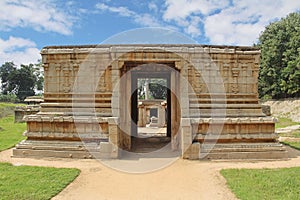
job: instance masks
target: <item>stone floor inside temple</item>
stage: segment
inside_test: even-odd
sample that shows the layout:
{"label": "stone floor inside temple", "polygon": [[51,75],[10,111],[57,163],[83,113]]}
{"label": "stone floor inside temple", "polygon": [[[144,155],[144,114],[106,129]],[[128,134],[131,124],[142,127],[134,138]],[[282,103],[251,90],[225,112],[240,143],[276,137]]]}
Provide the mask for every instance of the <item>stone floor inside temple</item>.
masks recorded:
{"label": "stone floor inside temple", "polygon": [[159,150],[167,145],[171,143],[171,138],[166,136],[167,128],[151,127],[139,127],[138,130],[138,136],[132,138],[132,147],[131,152],[144,153],[151,152]]}

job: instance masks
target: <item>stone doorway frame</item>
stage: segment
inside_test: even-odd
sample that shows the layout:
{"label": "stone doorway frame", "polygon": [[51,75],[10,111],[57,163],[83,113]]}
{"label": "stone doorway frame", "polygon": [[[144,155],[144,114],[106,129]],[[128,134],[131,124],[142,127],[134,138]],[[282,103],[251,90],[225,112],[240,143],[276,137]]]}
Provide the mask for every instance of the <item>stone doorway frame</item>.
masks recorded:
{"label": "stone doorway frame", "polygon": [[[147,73],[148,77],[153,76],[151,77],[156,78],[165,77],[169,79],[170,99],[169,107],[171,108],[170,113],[170,118],[169,122],[173,121],[169,126],[169,134],[171,138],[171,144],[172,150],[178,150],[181,148],[179,144],[180,142],[180,134],[181,112],[180,101],[181,95],[179,95],[180,87],[180,76],[179,78],[180,71],[176,67],[176,61],[165,61],[161,62],[155,61],[156,62],[142,61],[135,62],[129,61],[122,62],[123,65],[120,70],[120,76],[122,80],[119,86],[119,92],[120,90],[119,99],[119,118],[120,131],[119,140],[119,147],[124,150],[131,150],[131,144],[132,132],[136,133],[135,129],[132,125],[131,114],[131,107],[133,106],[131,100],[132,92],[132,79],[135,74],[140,74],[137,76],[145,76],[141,74]],[[139,67],[144,65],[150,65],[153,67],[148,67],[147,71],[143,72],[139,71]],[[133,78],[137,80],[137,77]]]}

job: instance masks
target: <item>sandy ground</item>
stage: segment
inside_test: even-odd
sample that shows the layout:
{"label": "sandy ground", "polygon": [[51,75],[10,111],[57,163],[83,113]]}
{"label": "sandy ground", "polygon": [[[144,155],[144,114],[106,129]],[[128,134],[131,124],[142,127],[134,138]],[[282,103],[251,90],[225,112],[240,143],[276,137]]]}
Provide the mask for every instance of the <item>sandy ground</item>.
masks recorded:
{"label": "sandy ground", "polygon": [[[81,174],[67,187],[53,199],[57,200],[68,199],[123,199],[179,199],[212,199],[216,200],[221,199],[231,200],[236,198],[232,192],[227,188],[225,179],[219,173],[220,169],[229,168],[266,168],[289,167],[300,166],[300,157],[295,157],[288,160],[278,161],[265,161],[255,162],[245,161],[241,162],[235,161],[192,161],[179,159],[169,166],[151,173],[134,174],[117,171],[103,165],[100,161],[94,160],[61,159],[55,158],[41,159],[19,158],[11,158],[12,150],[0,152],[0,161],[13,163],[15,165],[25,165],[48,166],[58,167],[77,168],[81,170]],[[153,158],[143,158],[147,162],[151,163]],[[128,160],[133,164],[139,160]]]}

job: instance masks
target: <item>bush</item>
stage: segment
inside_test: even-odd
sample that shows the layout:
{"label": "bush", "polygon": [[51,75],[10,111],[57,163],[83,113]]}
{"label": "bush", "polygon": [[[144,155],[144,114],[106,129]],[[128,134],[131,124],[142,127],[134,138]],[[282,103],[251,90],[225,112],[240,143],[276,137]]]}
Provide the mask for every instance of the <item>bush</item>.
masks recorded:
{"label": "bush", "polygon": [[0,102],[8,102],[15,103],[19,102],[19,100],[15,94],[11,94],[3,95],[5,94],[0,94]]}

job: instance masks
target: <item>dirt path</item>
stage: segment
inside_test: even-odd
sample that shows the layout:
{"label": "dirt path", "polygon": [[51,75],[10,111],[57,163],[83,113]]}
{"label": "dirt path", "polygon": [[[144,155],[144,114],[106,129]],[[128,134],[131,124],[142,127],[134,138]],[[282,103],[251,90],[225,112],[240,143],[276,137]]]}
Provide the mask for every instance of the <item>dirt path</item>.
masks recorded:
{"label": "dirt path", "polygon": [[[31,165],[61,167],[71,167],[78,168],[82,171],[78,178],[53,199],[57,200],[66,199],[142,199],[223,199],[225,200],[236,199],[230,190],[226,187],[225,179],[219,173],[220,169],[227,168],[266,168],[289,167],[300,166],[300,157],[296,157],[286,161],[245,162],[225,162],[191,161],[179,159],[170,166],[152,173],[138,174],[132,174],[116,171],[105,166],[96,160],[57,159],[47,159],[11,158],[12,153],[11,150],[0,152],[0,162],[10,162],[16,165]],[[130,162],[138,162],[134,160]]]}

